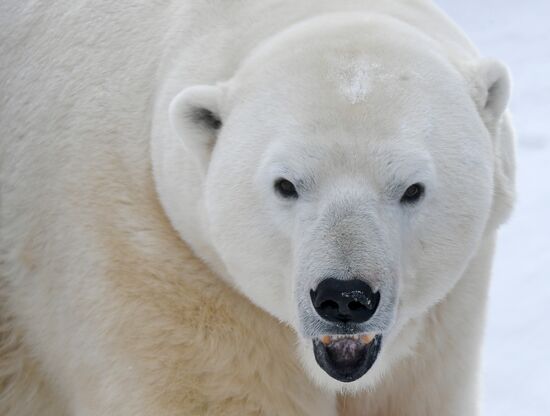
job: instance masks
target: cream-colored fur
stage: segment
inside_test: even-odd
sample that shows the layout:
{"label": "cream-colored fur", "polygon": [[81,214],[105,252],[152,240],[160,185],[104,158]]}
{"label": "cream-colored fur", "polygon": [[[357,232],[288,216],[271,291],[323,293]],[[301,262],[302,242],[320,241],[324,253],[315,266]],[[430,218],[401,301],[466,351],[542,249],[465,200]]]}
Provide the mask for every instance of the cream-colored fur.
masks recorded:
{"label": "cream-colored fur", "polygon": [[[475,415],[478,410],[478,365],[490,267],[496,229],[508,213],[513,193],[513,153],[509,121],[500,119],[508,93],[488,93],[490,85],[507,85],[499,65],[479,63],[476,51],[457,29],[428,1],[359,0],[247,1],[54,1],[4,1],[0,6],[0,382],[0,414],[8,416],[191,415],[370,415],[374,416]],[[480,120],[472,120],[472,126],[487,126],[476,154],[486,155],[486,181],[480,184],[479,221],[457,278],[442,279],[440,293],[420,285],[412,298],[401,300],[409,312],[399,315],[389,332],[387,345],[367,381],[348,390],[367,393],[337,396],[344,388],[316,369],[299,328],[288,281],[281,287],[267,289],[259,276],[257,286],[229,271],[219,252],[220,242],[204,231],[203,176],[206,162],[179,145],[169,117],[169,104],[179,92],[189,86],[220,83],[238,93],[263,80],[263,71],[254,72],[254,61],[266,51],[258,46],[294,24],[315,16],[339,12],[376,12],[403,24],[406,30],[422,31],[446,63],[444,75],[456,70],[479,108]],[[343,92],[354,105],[364,98],[360,89],[347,88]],[[271,247],[275,257],[254,259],[255,270],[275,259],[280,247]],[[463,177],[444,178],[449,182],[477,179]],[[434,257],[431,269],[444,266]],[[282,82],[295,73],[281,74]],[[239,228],[233,237],[238,247]],[[265,74],[274,72],[267,62]],[[487,95],[496,101],[486,105]],[[229,82],[242,69],[237,81]]]}

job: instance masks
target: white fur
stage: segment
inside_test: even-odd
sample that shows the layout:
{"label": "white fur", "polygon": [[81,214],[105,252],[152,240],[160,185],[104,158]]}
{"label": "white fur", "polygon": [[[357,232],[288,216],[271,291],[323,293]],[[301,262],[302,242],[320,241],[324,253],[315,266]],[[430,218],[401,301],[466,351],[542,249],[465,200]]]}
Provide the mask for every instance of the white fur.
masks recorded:
{"label": "white fur", "polygon": [[[505,68],[496,61],[480,59],[471,44],[437,8],[427,1],[351,0],[160,2],[93,2],[81,0],[38,3],[5,2],[2,6],[2,91],[0,297],[6,300],[0,312],[0,383],[11,387],[0,393],[0,410],[9,415],[42,414],[212,414],[336,414],[334,402],[340,392],[340,414],[399,415],[477,415],[479,356],[495,230],[506,219],[513,201],[514,164],[512,131],[505,113],[510,84]],[[381,305],[364,330],[384,333],[383,349],[373,368],[359,380],[345,385],[325,375],[313,358],[311,338],[324,333],[307,296],[327,273],[365,277],[382,295]],[[208,273],[165,224],[164,213],[183,241],[223,280],[282,323],[276,323]],[[398,201],[406,187],[418,181],[426,185],[426,196],[417,206],[404,207]],[[293,201],[281,199],[272,190],[278,176],[297,182],[300,197]],[[223,121],[218,131],[194,116],[203,108]],[[186,383],[185,375],[198,374],[206,367],[219,372],[218,378]],[[284,324],[295,330],[297,353],[292,355],[293,341]],[[234,358],[248,350],[246,366]],[[243,344],[223,342],[232,335]],[[157,205],[152,180],[163,209]],[[292,364],[297,356],[304,369]],[[220,351],[214,360],[208,351]]]}

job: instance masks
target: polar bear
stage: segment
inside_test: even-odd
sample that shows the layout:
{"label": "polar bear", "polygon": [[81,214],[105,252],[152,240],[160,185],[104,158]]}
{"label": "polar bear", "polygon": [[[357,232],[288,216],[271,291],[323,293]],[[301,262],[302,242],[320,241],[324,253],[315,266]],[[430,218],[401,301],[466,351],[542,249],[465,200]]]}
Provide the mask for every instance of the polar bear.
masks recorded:
{"label": "polar bear", "polygon": [[479,359],[491,262],[497,228],[508,217],[514,198],[513,132],[506,110],[511,82],[503,64],[480,57],[474,47],[435,5],[426,0],[318,0],[102,2],[57,0],[46,2],[5,1],[2,7],[1,77],[0,412],[4,415],[318,415],[478,415]]}

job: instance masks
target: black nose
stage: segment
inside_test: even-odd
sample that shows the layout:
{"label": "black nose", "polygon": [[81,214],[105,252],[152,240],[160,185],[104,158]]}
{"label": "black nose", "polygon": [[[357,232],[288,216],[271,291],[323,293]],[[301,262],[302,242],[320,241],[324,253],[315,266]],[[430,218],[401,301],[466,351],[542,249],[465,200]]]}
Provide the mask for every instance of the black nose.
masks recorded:
{"label": "black nose", "polygon": [[365,282],[359,279],[349,280],[342,280],[329,278],[322,281],[318,286],[316,290],[311,290],[310,294],[315,309],[320,316],[328,321],[344,323],[348,322],[361,323],[370,319],[375,312],[380,300],[380,293],[374,293],[369,285]]}

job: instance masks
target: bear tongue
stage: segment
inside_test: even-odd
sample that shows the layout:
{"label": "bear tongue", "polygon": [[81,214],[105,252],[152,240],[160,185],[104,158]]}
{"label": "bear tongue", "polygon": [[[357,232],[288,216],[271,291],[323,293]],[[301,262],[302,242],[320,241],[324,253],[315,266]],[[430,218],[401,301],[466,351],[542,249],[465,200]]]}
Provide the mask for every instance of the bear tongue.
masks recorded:
{"label": "bear tongue", "polygon": [[326,346],[327,352],[332,361],[337,364],[349,366],[354,364],[362,358],[366,345],[361,339],[349,338],[342,338],[335,340]]}

